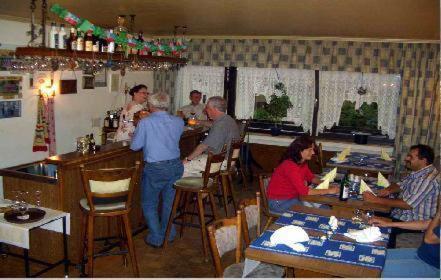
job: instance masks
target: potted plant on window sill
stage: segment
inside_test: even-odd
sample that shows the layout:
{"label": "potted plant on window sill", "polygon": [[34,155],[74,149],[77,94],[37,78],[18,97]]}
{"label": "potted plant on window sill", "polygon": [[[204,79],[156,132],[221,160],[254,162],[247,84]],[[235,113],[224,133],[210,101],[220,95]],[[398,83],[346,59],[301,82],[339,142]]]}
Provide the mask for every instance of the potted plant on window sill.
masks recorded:
{"label": "potted plant on window sill", "polygon": [[254,118],[260,120],[265,120],[270,121],[275,125],[271,127],[271,135],[276,136],[280,135],[281,131],[281,125],[282,119],[286,117],[288,109],[292,108],[293,105],[289,98],[287,94],[285,85],[281,82],[277,82],[274,87],[275,91],[270,97],[270,101],[262,107],[255,110],[254,114]]}

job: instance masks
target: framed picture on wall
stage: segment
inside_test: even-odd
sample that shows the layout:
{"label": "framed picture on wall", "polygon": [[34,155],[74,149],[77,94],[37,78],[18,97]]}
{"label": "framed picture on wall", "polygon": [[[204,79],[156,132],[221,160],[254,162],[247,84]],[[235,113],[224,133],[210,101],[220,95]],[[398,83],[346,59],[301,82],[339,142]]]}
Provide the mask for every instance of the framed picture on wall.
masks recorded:
{"label": "framed picture on wall", "polygon": [[67,80],[67,79],[65,80],[60,80],[60,94],[76,94],[77,92],[77,80],[75,79],[71,79]]}
{"label": "framed picture on wall", "polygon": [[105,69],[95,74],[94,78],[94,86],[97,87],[107,87],[107,70]]}
{"label": "framed picture on wall", "polygon": [[92,75],[84,75],[83,78],[83,89],[93,89],[95,88],[94,83],[95,77]]}
{"label": "framed picture on wall", "polygon": [[5,99],[21,99],[22,97],[22,77],[20,76],[4,76],[0,77],[0,100]]}
{"label": "framed picture on wall", "polygon": [[0,119],[17,117],[21,117],[21,100],[6,101],[0,100]]}

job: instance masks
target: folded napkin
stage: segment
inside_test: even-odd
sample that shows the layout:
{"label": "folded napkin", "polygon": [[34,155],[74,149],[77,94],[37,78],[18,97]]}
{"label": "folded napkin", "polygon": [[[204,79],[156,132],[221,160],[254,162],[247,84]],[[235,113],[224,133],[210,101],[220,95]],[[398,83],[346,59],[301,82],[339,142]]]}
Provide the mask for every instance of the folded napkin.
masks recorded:
{"label": "folded napkin", "polygon": [[358,230],[345,233],[343,234],[347,237],[354,239],[358,242],[365,243],[373,242],[382,240],[380,229],[377,227],[371,226],[373,227],[369,227],[362,230]]}
{"label": "folded napkin", "polygon": [[377,185],[383,187],[387,187],[391,184],[390,183],[381,173],[382,172],[378,172]]}
{"label": "folded napkin", "polygon": [[328,223],[331,228],[331,230],[336,231],[338,227],[338,220],[335,216],[331,216]]}
{"label": "folded napkin", "polygon": [[381,150],[381,159],[385,160],[386,161],[390,161],[392,160],[388,153],[384,151],[386,150],[382,149]]}
{"label": "folded napkin", "polygon": [[370,192],[375,195],[371,188],[364,182],[365,181],[361,179],[360,183],[359,194],[363,194],[361,193],[368,191],[366,192]]}
{"label": "folded napkin", "polygon": [[333,182],[335,179],[337,175],[337,168],[334,168],[334,169],[327,173],[322,179],[324,182],[327,178],[329,181],[329,182]]}
{"label": "folded napkin", "polygon": [[324,179],[326,180],[322,180],[324,181],[318,185],[315,189],[327,189],[329,188],[330,180],[328,179]]}
{"label": "folded napkin", "polygon": [[352,150],[348,147],[349,148],[345,148],[342,152],[337,155],[337,160],[342,161],[343,161],[347,158],[345,157],[350,154],[350,150]]}
{"label": "folded napkin", "polygon": [[278,229],[270,236],[270,241],[272,245],[283,244],[291,248],[295,251],[301,252],[305,252],[306,250],[305,246],[299,242],[304,242],[309,241],[309,237],[307,233],[300,227],[292,225],[288,225]]}

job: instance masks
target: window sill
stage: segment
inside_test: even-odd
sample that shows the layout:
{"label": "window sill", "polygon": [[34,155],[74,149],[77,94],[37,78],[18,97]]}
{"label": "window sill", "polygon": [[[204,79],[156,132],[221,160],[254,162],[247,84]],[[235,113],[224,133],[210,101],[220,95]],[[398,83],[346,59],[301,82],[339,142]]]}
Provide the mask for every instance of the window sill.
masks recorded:
{"label": "window sill", "polygon": [[[367,144],[363,145],[354,143],[353,141],[344,139],[336,140],[320,138],[316,140],[317,144],[322,142],[323,150],[330,151],[342,151],[345,147],[350,147],[352,151],[365,153],[372,154],[376,154],[380,153],[382,149],[386,152],[390,154],[392,153],[394,148],[393,145],[387,144]],[[248,143],[252,143],[265,145],[280,146],[289,146],[295,138],[295,137],[280,135],[282,136],[272,136],[264,133],[260,133],[248,132],[245,137],[245,141]]]}

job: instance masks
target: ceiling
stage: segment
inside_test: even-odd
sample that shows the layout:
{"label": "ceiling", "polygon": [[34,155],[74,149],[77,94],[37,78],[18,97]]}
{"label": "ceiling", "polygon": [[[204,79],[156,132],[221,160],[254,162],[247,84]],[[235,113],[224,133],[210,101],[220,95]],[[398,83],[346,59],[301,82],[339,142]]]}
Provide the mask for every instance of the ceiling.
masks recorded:
{"label": "ceiling", "polygon": [[[141,30],[152,36],[171,36],[175,25],[186,26],[188,36],[249,37],[267,37],[280,36],[333,37],[387,39],[440,40],[440,0],[94,0],[48,0],[49,5],[57,3],[77,15],[103,27],[114,27],[116,23],[116,16],[120,14],[136,14],[135,31]],[[29,20],[29,0],[0,0],[0,17],[21,20]],[[40,14],[39,8],[42,0],[37,0],[37,14]],[[50,20],[54,20],[54,15],[50,13]]]}

